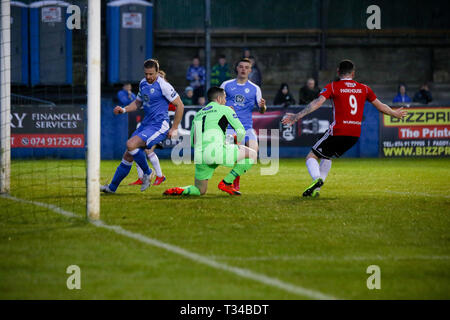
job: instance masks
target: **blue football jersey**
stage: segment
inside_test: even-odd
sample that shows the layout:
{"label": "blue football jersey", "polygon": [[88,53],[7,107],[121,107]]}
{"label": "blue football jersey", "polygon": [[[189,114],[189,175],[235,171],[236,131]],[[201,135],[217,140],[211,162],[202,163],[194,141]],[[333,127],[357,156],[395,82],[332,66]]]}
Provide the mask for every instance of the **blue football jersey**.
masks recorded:
{"label": "blue football jersey", "polygon": [[237,79],[232,79],[222,83],[221,88],[225,89],[226,95],[226,105],[233,107],[239,119],[244,126],[245,129],[247,130],[252,127],[252,111],[255,105],[258,105],[258,102],[262,99],[262,95],[259,86],[248,80],[245,84],[241,84],[237,83]]}
{"label": "blue football jersey", "polygon": [[139,92],[136,99],[143,102],[143,107],[145,114],[144,118],[141,123],[141,125],[146,126],[154,125],[158,126],[165,120],[169,123],[168,107],[170,102],[174,101],[178,96],[178,94],[170,84],[162,78],[158,76],[157,80],[152,84],[148,83],[145,78],[139,83]]}

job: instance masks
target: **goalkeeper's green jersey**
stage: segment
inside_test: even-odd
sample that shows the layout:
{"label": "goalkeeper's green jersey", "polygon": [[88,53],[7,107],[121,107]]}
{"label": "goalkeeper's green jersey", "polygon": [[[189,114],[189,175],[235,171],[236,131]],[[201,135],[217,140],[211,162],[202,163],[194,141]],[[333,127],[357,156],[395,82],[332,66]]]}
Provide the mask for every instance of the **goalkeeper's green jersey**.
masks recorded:
{"label": "goalkeeper's green jersey", "polygon": [[191,128],[191,144],[194,148],[194,152],[201,152],[206,149],[209,145],[213,144],[218,147],[223,146],[226,140],[226,129],[230,123],[236,132],[237,140],[239,142],[243,140],[245,136],[245,130],[237,115],[233,109],[227,106],[221,105],[216,102],[211,102],[200,110],[194,117]]}

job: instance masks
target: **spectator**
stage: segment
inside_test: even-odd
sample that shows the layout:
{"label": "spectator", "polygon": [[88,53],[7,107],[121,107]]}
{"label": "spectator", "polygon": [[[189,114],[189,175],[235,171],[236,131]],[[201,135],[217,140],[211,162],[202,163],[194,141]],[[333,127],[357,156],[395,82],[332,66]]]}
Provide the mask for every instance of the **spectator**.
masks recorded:
{"label": "spectator", "polygon": [[193,105],[193,88],[189,86],[185,88],[185,94],[183,98],[182,96],[182,101],[185,106],[188,105]]}
{"label": "spectator", "polygon": [[223,54],[219,56],[218,63],[216,64],[212,67],[211,76],[211,86],[218,86],[218,87],[225,81],[231,79],[231,73],[230,73],[228,64],[226,62],[226,58]]}
{"label": "spectator", "polygon": [[206,100],[204,96],[202,96],[198,98],[198,105],[202,107],[204,107],[206,104]]}
{"label": "spectator", "polygon": [[205,77],[206,73],[204,67],[200,65],[200,60],[198,57],[194,57],[190,66],[187,71],[186,79],[190,82],[190,85],[193,89],[193,104],[197,104],[198,97],[203,96],[204,94]]}
{"label": "spectator", "polygon": [[251,67],[252,69],[248,77],[250,81],[251,81],[260,87],[261,87],[262,83],[262,76],[260,70],[257,65],[255,57],[251,56],[250,55],[249,59],[252,65]]}
{"label": "spectator", "polygon": [[320,88],[317,87],[316,84],[315,80],[313,78],[309,78],[308,80],[307,78],[306,84],[300,89],[299,94],[299,104],[307,104],[309,103],[318,97],[320,92]]}
{"label": "spectator", "polygon": [[167,81],[168,81],[166,77],[166,75],[165,71],[164,71],[160,69],[158,72],[159,76],[166,80]]}
{"label": "spectator", "polygon": [[251,54],[250,49],[248,48],[243,48],[243,53],[242,58],[250,58]]}
{"label": "spectator", "polygon": [[429,88],[428,83],[424,83],[421,87],[419,91],[414,95],[413,101],[416,102],[424,104],[427,104],[432,101],[432,96]]}
{"label": "spectator", "polygon": [[124,83],[122,89],[117,93],[117,97],[119,101],[120,106],[125,107],[136,99],[136,95],[130,90],[132,90],[132,86],[131,83]]}
{"label": "spectator", "polygon": [[394,97],[393,102],[394,103],[402,103],[411,102],[411,98],[406,94],[406,85],[404,84],[400,84],[398,88],[398,94]]}
{"label": "spectator", "polygon": [[288,84],[284,83],[282,83],[275,97],[274,101],[274,105],[281,105],[284,107],[295,104],[295,101],[289,90]]}

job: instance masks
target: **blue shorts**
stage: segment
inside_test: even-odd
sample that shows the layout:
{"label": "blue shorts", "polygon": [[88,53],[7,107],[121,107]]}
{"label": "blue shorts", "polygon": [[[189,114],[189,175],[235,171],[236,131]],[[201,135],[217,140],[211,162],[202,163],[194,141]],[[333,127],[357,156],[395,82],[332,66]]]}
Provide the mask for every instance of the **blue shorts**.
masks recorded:
{"label": "blue shorts", "polygon": [[[257,141],[257,136],[255,130],[252,128],[248,128],[250,129],[246,129],[246,132],[243,143],[245,143],[249,141],[249,140],[253,140]],[[228,135],[232,135],[236,134],[235,130],[231,128],[227,128],[226,133]]]}
{"label": "blue shorts", "polygon": [[140,126],[135,130],[131,136],[132,137],[137,135],[139,137],[146,143],[146,148],[150,149],[152,146],[157,144],[163,141],[166,137],[169,130],[169,124],[165,119],[160,126],[151,125],[147,126]]}

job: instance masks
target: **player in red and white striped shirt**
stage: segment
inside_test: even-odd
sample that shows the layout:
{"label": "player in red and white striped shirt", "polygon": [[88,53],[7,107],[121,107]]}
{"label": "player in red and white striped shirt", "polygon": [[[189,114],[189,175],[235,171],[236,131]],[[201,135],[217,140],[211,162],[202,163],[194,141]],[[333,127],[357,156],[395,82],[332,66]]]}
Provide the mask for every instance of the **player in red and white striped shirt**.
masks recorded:
{"label": "player in red and white striped shirt", "polygon": [[395,110],[378,100],[371,88],[366,85],[354,81],[355,71],[353,62],[349,60],[344,60],[340,62],[337,72],[340,80],[332,82],[324,87],[318,98],[314,100],[301,111],[297,114],[289,113],[283,118],[282,123],[290,125],[298,121],[305,116],[319,108],[327,99],[331,99],[333,106],[333,116],[334,120],[329,129],[317,142],[312,148],[311,152],[306,156],[306,165],[313,180],[313,182],[303,193],[304,198],[310,196],[315,197],[319,195],[319,191],[331,167],[331,157],[340,157],[356,143],[360,136],[364,105],[366,101],[370,102],[382,113],[398,118],[403,118],[408,112],[402,108],[396,109]]}

